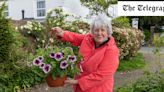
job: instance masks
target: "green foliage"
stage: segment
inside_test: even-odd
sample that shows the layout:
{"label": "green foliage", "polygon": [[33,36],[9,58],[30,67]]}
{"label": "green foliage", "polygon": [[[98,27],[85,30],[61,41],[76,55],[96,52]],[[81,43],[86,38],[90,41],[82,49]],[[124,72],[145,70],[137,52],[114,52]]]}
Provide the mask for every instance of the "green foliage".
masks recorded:
{"label": "green foliage", "polygon": [[134,83],[130,85],[118,88],[116,92],[163,92],[163,80],[164,76],[162,74],[158,73],[152,74],[149,73],[145,75],[145,77],[139,79]]}
{"label": "green foliage", "polygon": [[4,3],[0,9],[0,63],[5,62],[9,62],[10,60],[10,54],[13,42],[14,42],[13,37],[13,35],[11,33],[13,30],[11,26],[10,21],[3,16],[3,11],[5,6]]}
{"label": "green foliage", "polygon": [[6,77],[4,75],[0,76],[0,82],[1,80],[0,85],[0,92],[19,92],[21,88],[22,90],[22,87],[25,91],[30,87],[39,83],[44,79],[42,78],[27,68],[25,69],[20,69],[16,71],[15,72],[12,76]]}
{"label": "green foliage", "polygon": [[111,4],[113,4],[117,3],[117,0],[80,0],[82,4],[83,5],[89,8],[92,12],[92,14],[90,15],[97,14],[100,12],[104,12],[107,16],[111,16],[110,15],[107,10]]}
{"label": "green foliage", "polygon": [[123,17],[119,17],[117,18],[116,18],[112,20],[113,26],[120,27],[120,28],[125,27],[130,28],[130,25],[129,18]]}
{"label": "green foliage", "polygon": [[10,26],[9,21],[10,20],[4,19],[0,21],[0,62],[9,62],[10,52],[13,41],[13,37],[11,33],[12,29]]}
{"label": "green foliage", "polygon": [[144,32],[145,38],[144,39],[147,43],[150,39],[151,33],[149,30],[145,29]]}
{"label": "green foliage", "polygon": [[160,58],[161,56],[160,50],[161,52],[161,47],[164,46],[164,33],[160,34],[162,35],[154,35],[153,41],[153,45],[156,47],[153,49],[154,54],[158,55],[157,63],[160,70],[161,68],[162,70],[162,66]]}
{"label": "green foliage", "polygon": [[139,25],[144,29],[149,29],[151,28],[149,27],[155,25],[153,26],[162,25],[164,24],[163,20],[164,22],[164,17],[162,16],[146,16],[142,17],[139,17]]}
{"label": "green foliage", "polygon": [[5,3],[3,3],[0,7],[0,21],[4,19],[5,19],[4,11],[6,7]]}
{"label": "green foliage", "polygon": [[142,68],[145,66],[145,63],[143,55],[140,53],[139,52],[136,56],[130,59],[125,60],[121,60],[121,63],[120,61],[119,66],[117,70],[120,71],[129,71]]}
{"label": "green foliage", "polygon": [[160,36],[156,35],[154,36],[153,43],[156,47],[162,47],[164,44],[164,33],[160,33],[162,34]]}

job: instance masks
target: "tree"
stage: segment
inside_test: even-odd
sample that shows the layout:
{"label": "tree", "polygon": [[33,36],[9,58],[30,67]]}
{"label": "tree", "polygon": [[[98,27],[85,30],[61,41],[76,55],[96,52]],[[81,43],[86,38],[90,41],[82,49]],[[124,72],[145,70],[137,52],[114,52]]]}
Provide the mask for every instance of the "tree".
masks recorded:
{"label": "tree", "polygon": [[13,42],[14,40],[13,41],[13,36],[11,32],[13,30],[10,24],[10,23],[9,19],[6,19],[3,10],[4,12],[5,6],[5,4],[2,4],[1,8],[0,6],[0,63],[4,62],[8,62],[10,59],[10,55],[12,47]]}
{"label": "tree", "polygon": [[80,0],[82,4],[82,5],[87,7],[92,11],[91,15],[96,14],[97,15],[100,11],[101,13],[104,12],[107,16],[111,16],[110,15],[108,12],[108,7],[112,4],[116,4],[117,2],[117,0]]}

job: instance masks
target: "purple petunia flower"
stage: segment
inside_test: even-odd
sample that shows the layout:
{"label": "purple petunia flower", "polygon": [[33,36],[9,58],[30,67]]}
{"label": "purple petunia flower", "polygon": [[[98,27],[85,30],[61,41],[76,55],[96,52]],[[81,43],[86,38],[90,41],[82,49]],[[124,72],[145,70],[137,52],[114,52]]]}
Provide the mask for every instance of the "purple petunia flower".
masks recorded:
{"label": "purple petunia flower", "polygon": [[43,69],[45,65],[45,63],[41,63],[39,67]]}
{"label": "purple petunia flower", "polygon": [[64,57],[65,53],[64,55],[64,52],[61,52],[63,57]]}
{"label": "purple petunia flower", "polygon": [[60,68],[62,69],[66,69],[68,66],[68,64],[66,60],[62,61],[60,63]]}
{"label": "purple petunia flower", "polygon": [[62,53],[59,52],[55,54],[55,58],[58,62],[59,61],[63,58]]}
{"label": "purple petunia flower", "polygon": [[36,57],[33,61],[33,65],[39,66],[40,65],[42,61],[37,58]]}
{"label": "purple petunia flower", "polygon": [[43,56],[39,56],[38,58],[41,62],[42,61],[44,60]]}
{"label": "purple petunia flower", "polygon": [[77,61],[77,59],[75,55],[74,56],[68,55],[68,56],[67,60],[73,63],[76,61]]}
{"label": "purple petunia flower", "polygon": [[51,66],[52,65],[47,64],[46,66],[45,64],[43,68],[42,68],[44,72],[45,73],[46,73],[50,72]]}
{"label": "purple petunia flower", "polygon": [[55,54],[56,53],[52,52],[48,55],[52,58],[55,58]]}

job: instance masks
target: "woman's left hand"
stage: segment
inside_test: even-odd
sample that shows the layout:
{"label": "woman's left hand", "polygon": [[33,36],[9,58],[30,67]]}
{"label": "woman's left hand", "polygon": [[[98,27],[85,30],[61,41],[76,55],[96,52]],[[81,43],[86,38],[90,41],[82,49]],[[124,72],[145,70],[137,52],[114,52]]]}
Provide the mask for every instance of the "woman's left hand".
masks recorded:
{"label": "woman's left hand", "polygon": [[67,79],[65,82],[65,83],[70,84],[74,85],[72,84],[78,84],[78,81],[73,79]]}

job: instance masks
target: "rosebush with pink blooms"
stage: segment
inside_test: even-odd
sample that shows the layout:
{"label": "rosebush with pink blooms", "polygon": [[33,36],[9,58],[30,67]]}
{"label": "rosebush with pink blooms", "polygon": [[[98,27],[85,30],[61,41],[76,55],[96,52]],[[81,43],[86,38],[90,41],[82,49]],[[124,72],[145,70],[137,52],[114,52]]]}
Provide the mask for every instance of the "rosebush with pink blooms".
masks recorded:
{"label": "rosebush with pink blooms", "polygon": [[33,71],[39,75],[44,77],[46,76],[50,73],[51,73],[53,78],[55,79],[58,76],[62,76],[66,75],[67,76],[72,77],[77,74],[79,73],[79,68],[77,67],[77,63],[78,64],[80,60],[80,56],[75,56],[75,55],[72,48],[71,47],[67,47],[63,49],[57,48],[59,47],[53,47],[55,48],[40,49],[37,51],[36,56],[32,62],[33,67],[32,68]]}

